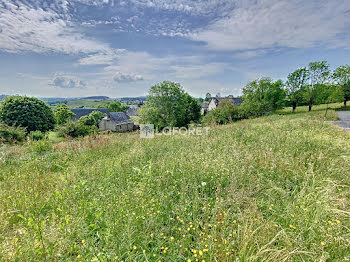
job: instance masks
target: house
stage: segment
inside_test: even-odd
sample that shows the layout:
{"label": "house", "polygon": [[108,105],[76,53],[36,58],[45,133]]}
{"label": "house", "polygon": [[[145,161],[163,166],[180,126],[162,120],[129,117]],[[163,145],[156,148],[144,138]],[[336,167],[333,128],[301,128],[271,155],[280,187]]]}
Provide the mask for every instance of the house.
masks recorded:
{"label": "house", "polygon": [[241,105],[242,103],[242,99],[240,98],[222,97],[213,97],[210,102],[208,106],[208,108],[207,112],[211,112],[209,111],[216,109],[219,104],[222,100],[226,100],[230,101],[233,105]]}
{"label": "house", "polygon": [[201,108],[201,115],[204,115],[208,113],[208,109],[209,105],[208,103],[202,103]]}
{"label": "house", "polygon": [[77,120],[84,116],[86,116],[93,112],[94,111],[98,111],[108,115],[109,114],[109,110],[105,108],[103,109],[86,109],[80,108],[78,109],[71,109],[71,111],[76,115],[72,117],[73,122],[74,121]]}
{"label": "house", "polygon": [[101,131],[110,130],[120,132],[124,132],[133,131],[135,127],[133,122],[131,121],[129,116],[125,113],[123,112],[110,112],[107,116],[103,118],[99,124],[99,130]]}

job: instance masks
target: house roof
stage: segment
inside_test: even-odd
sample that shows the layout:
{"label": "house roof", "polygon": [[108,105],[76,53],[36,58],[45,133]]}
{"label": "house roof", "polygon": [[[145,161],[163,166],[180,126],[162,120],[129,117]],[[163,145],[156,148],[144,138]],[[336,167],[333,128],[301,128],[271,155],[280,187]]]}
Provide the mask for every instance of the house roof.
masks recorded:
{"label": "house roof", "polygon": [[85,109],[82,108],[78,109],[71,109],[71,111],[76,115],[72,117],[73,120],[77,120],[81,118],[83,116],[89,115],[90,113],[94,111],[98,111],[104,113],[108,115],[109,113],[108,109]]}
{"label": "house roof", "polygon": [[110,120],[118,122],[130,122],[130,118],[126,113],[122,112],[111,112],[109,115]]}
{"label": "house roof", "polygon": [[137,116],[136,113],[138,109],[139,111],[140,107],[135,105],[131,105],[126,111],[125,113],[129,116],[131,117],[135,117]]}
{"label": "house roof", "polygon": [[218,105],[220,101],[225,100],[231,101],[234,105],[241,105],[242,103],[242,99],[238,97],[234,98],[228,97],[215,97],[211,98],[215,101],[216,105]]}

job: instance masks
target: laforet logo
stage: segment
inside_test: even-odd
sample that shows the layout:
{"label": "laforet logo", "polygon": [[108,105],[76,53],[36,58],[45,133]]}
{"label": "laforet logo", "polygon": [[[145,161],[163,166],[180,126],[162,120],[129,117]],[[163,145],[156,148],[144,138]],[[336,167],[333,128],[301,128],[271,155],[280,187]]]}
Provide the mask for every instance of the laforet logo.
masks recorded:
{"label": "laforet logo", "polygon": [[178,135],[187,136],[185,135],[193,136],[197,136],[208,135],[209,133],[209,127],[203,127],[199,126],[195,127],[190,127],[188,128],[184,127],[178,128],[180,127],[166,127],[160,130],[157,128],[155,128],[153,124],[142,124],[144,125],[140,125],[140,137],[143,138],[154,138],[155,136],[159,136],[166,135],[164,136],[174,135]]}
{"label": "laforet logo", "polygon": [[152,124],[142,124],[144,125],[140,125],[140,137],[143,138],[154,138],[154,125]]}

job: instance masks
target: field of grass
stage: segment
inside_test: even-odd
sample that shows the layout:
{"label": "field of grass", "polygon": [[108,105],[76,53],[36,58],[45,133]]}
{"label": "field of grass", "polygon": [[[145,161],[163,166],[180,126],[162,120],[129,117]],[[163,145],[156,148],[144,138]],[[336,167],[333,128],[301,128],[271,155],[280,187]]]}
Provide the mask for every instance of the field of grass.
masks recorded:
{"label": "field of grass", "polygon": [[67,102],[67,106],[72,109],[77,108],[96,108],[99,106],[104,105],[108,102],[114,101],[110,99],[78,99],[80,100],[75,100]]}
{"label": "field of grass", "polygon": [[[324,121],[324,108],[315,106],[315,111],[308,113],[302,108],[295,114],[288,114],[286,109],[274,115],[211,128],[208,136],[159,136],[153,139],[140,139],[137,133],[109,135],[64,142],[54,143],[52,147],[43,147],[33,144],[7,148],[1,157],[0,170],[0,261],[242,261],[350,261],[350,134]],[[331,120],[336,118],[334,110],[330,110],[327,119]]]}

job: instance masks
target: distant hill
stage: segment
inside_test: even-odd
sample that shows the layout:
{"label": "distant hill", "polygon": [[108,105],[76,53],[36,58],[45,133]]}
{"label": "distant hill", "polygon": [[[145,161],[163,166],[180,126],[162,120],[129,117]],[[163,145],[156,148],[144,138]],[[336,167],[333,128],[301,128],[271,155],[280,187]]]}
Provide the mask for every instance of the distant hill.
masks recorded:
{"label": "distant hill", "polygon": [[97,99],[104,100],[111,99],[109,97],[105,96],[92,96],[88,97],[83,97],[79,99],[86,99],[84,100],[91,99]]}
{"label": "distant hill", "polygon": [[6,95],[0,95],[0,101],[1,101],[6,97],[8,96]]}

